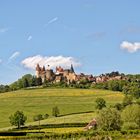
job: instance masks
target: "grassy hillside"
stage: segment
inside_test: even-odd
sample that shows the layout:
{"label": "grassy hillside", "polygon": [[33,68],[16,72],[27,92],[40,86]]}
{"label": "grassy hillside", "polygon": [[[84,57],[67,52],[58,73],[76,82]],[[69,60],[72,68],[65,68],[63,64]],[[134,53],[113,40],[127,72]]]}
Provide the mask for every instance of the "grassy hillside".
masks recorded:
{"label": "grassy hillside", "polygon": [[117,102],[121,102],[123,98],[123,94],[119,92],[108,91],[104,90],[83,89],[33,89],[29,90],[21,90],[13,92],[6,93],[0,94],[0,128],[10,126],[9,121],[9,116],[18,110],[22,110],[28,118],[28,122],[32,122],[33,118],[34,115],[39,114],[43,114],[47,113],[51,115],[52,107],[56,106],[60,109],[60,113],[61,115],[66,114],[75,113],[79,112],[94,111],[95,104],[94,102],[97,97],[101,97],[105,99],[107,101],[107,105],[111,105]]}
{"label": "grassy hillside", "polygon": [[[86,113],[76,114],[68,115],[60,117],[55,118],[55,117],[50,118],[43,120],[40,121],[41,126],[43,124],[58,124],[73,123],[89,123],[89,121],[91,121],[96,115],[97,114],[93,112],[91,113]],[[38,125],[38,121],[35,122],[27,123],[27,125]]]}

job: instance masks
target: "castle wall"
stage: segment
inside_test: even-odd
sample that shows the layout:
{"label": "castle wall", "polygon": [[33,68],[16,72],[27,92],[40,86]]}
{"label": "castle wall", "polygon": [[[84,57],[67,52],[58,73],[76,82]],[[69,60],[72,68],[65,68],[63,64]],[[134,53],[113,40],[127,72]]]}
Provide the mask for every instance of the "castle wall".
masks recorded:
{"label": "castle wall", "polygon": [[72,81],[76,81],[76,74],[74,73],[70,73],[66,76],[67,80],[67,81],[72,82]]}
{"label": "castle wall", "polygon": [[[43,68],[39,66],[39,63],[36,68],[36,77],[39,78],[40,76],[43,82],[45,81],[46,78],[46,80],[58,82],[63,81],[67,81],[69,82],[76,81],[76,74],[73,72],[71,71],[75,71],[70,69],[65,69],[64,71],[64,69],[60,67],[56,67],[56,73],[54,73],[52,69],[47,69],[46,71],[44,66]],[[56,74],[61,74],[59,75]]]}
{"label": "castle wall", "polygon": [[71,70],[64,70],[63,75],[65,77],[69,75],[70,71]]}
{"label": "castle wall", "polygon": [[46,79],[49,80],[53,80],[54,79],[54,75],[53,70],[46,70]]}
{"label": "castle wall", "polygon": [[35,74],[38,79],[40,76],[39,70],[38,72],[37,70]]}

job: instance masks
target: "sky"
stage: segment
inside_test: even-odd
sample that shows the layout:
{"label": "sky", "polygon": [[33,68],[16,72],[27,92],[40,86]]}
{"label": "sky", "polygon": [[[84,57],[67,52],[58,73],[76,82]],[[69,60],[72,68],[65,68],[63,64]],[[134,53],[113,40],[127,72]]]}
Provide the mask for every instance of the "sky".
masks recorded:
{"label": "sky", "polygon": [[140,73],[140,68],[139,64],[140,58],[140,7],[140,0],[68,0],[2,0],[0,2],[0,84],[9,84],[15,81],[26,73],[35,74],[35,65],[38,63],[47,67],[49,65],[53,70],[56,66],[69,67],[73,63],[76,73],[81,73],[97,75],[114,71],[118,71],[121,73],[130,74],[136,74]]}

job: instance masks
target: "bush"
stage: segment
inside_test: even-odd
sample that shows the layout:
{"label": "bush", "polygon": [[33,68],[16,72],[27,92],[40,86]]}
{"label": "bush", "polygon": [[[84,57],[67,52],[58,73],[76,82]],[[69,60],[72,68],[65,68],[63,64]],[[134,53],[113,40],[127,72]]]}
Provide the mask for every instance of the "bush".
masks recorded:
{"label": "bush", "polygon": [[45,114],[43,118],[46,119],[49,117],[49,114]]}
{"label": "bush", "polygon": [[136,98],[140,98],[140,84],[137,82],[132,82],[128,84],[123,87],[123,92],[127,95],[131,95],[135,97]]}
{"label": "bush", "polygon": [[140,105],[140,98],[136,100],[136,102],[139,106]]}
{"label": "bush", "polygon": [[138,129],[140,127],[134,122],[125,122],[122,127],[122,130],[131,130]]}
{"label": "bush", "polygon": [[122,103],[124,107],[125,107],[132,104],[133,102],[133,97],[132,96],[128,96],[128,95],[124,97],[123,102],[124,103]]}
{"label": "bush", "polygon": [[127,106],[123,111],[121,115],[121,116],[123,123],[132,123],[130,124],[134,123],[138,125],[140,129],[140,105],[134,104]]}
{"label": "bush", "polygon": [[33,117],[34,122],[35,121],[38,121],[43,120],[43,116],[40,114],[36,115]]}
{"label": "bush", "polygon": [[119,91],[119,84],[118,80],[110,80],[108,83],[108,89],[114,91]]}
{"label": "bush", "polygon": [[107,131],[110,130],[108,131],[113,130],[119,130],[121,126],[121,119],[120,112],[114,108],[106,108],[102,110],[101,110],[99,114],[97,119],[97,123],[100,129]]}
{"label": "bush", "polygon": [[105,107],[106,107],[106,101],[102,98],[97,98],[95,102],[96,102],[96,109],[102,110],[101,109]]}
{"label": "bush", "polygon": [[114,109],[115,108],[118,110],[122,110],[123,107],[121,103],[117,103],[114,105]]}

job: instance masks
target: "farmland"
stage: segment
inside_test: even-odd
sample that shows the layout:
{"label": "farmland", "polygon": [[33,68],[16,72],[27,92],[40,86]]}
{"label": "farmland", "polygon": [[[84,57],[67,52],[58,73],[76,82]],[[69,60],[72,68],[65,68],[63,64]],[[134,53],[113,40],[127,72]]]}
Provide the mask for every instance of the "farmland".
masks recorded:
{"label": "farmland", "polygon": [[[82,114],[81,112],[91,112],[95,110],[95,101],[97,97],[101,97],[105,99],[107,103],[107,106],[109,106],[122,101],[122,100],[124,96],[122,93],[118,92],[109,91],[105,90],[87,89],[49,89],[45,88],[47,89],[36,89],[20,90],[12,92],[0,94],[0,128],[6,127],[10,127],[9,120],[9,116],[18,110],[22,110],[27,117],[27,123],[31,124],[33,121],[33,116],[39,114],[46,114],[46,113],[50,115],[48,119],[47,120],[43,120],[42,123],[52,123],[57,122],[57,123],[65,121],[69,122],[70,120],[74,121],[74,119],[71,119],[72,115],[64,116],[66,117],[60,118],[58,117],[57,119],[52,117],[52,108],[57,105],[60,111],[60,115],[64,115],[76,113],[77,114]],[[87,122],[91,120],[92,116],[92,113],[88,113],[85,117],[82,117],[84,122]],[[74,122],[78,122],[80,120],[79,116],[75,117],[74,117],[76,121]],[[94,112],[93,116],[95,116]]]}

